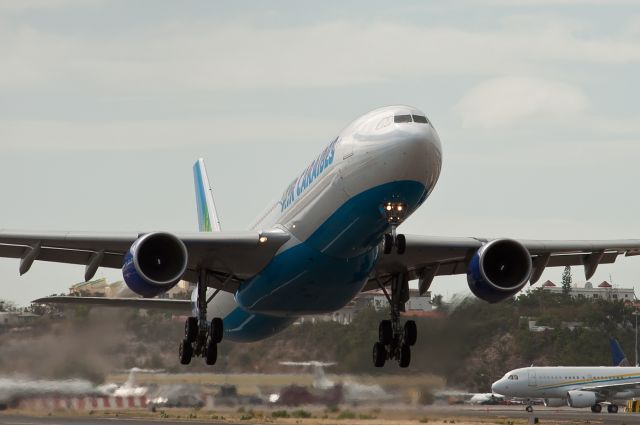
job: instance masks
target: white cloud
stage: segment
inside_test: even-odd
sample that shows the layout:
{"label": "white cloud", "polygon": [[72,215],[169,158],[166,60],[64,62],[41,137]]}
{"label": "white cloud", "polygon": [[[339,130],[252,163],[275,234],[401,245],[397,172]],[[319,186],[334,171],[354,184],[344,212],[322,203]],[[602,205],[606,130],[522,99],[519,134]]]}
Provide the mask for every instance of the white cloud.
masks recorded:
{"label": "white cloud", "polygon": [[0,55],[4,59],[0,72],[0,89],[19,86],[35,88],[69,86],[77,90],[107,92],[153,92],[170,90],[345,85],[369,83],[430,75],[462,75],[535,74],[536,70],[558,63],[586,62],[608,64],[624,64],[640,61],[640,44],[632,32],[616,37],[581,38],[576,30],[546,22],[520,27],[510,25],[482,31],[447,27],[428,27],[376,21],[366,23],[342,21],[292,27],[265,27],[241,21],[226,25],[213,25],[209,22],[183,22],[145,27],[125,34],[98,38],[54,34],[7,22],[0,22]]}
{"label": "white cloud", "polygon": [[537,78],[525,77],[501,77],[482,82],[470,90],[458,103],[453,109],[461,116],[465,127],[490,129],[513,126],[524,120],[535,117],[553,119],[560,116],[563,120],[570,116],[577,116],[586,110],[588,103],[587,96],[577,88],[565,83]]}

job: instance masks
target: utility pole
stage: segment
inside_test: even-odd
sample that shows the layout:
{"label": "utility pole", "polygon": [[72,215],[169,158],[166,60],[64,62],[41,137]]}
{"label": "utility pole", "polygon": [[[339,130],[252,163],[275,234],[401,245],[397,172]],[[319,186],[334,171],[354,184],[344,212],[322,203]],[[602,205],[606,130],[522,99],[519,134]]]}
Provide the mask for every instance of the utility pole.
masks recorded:
{"label": "utility pole", "polygon": [[638,367],[638,317],[639,313],[636,306],[636,310],[631,314],[635,316],[635,366]]}

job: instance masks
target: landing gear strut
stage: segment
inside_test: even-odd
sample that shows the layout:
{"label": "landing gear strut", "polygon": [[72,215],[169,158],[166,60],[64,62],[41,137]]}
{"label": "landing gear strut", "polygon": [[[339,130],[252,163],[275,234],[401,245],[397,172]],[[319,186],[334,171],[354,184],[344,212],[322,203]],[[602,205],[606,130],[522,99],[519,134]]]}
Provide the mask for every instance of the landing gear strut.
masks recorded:
{"label": "landing gear strut", "polygon": [[402,324],[400,318],[400,313],[404,310],[404,306],[409,298],[409,294],[408,281],[404,273],[395,274],[391,279],[391,294],[390,297],[383,284],[378,282],[389,302],[390,306],[390,319],[381,321],[379,325],[379,336],[378,340],[373,347],[373,362],[375,367],[383,367],[386,361],[392,359],[396,360],[401,368],[405,368],[409,366],[411,359],[411,347],[417,342],[417,327],[415,322],[410,320]]}
{"label": "landing gear strut", "polygon": [[206,271],[201,269],[196,289],[197,293],[197,317],[188,317],[185,323],[185,336],[179,347],[179,357],[180,363],[184,365],[189,364],[194,355],[204,357],[206,364],[211,365],[215,364],[217,360],[217,344],[221,342],[224,332],[222,319],[215,317],[210,324],[207,320],[207,307],[209,302],[219,293],[219,289],[214,292],[208,300],[206,296],[207,287],[206,282]]}

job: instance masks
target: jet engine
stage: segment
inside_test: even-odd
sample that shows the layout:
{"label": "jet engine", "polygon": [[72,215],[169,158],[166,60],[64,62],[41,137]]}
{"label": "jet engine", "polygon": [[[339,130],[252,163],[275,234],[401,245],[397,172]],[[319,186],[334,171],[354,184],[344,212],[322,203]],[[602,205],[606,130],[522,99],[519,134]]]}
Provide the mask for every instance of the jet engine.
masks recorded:
{"label": "jet engine", "polygon": [[572,390],[574,391],[568,391],[567,396],[567,405],[574,408],[583,408],[592,406],[597,403],[596,395],[594,392],[588,391]]}
{"label": "jet engine", "polygon": [[490,303],[494,303],[502,301],[517,293],[526,283],[530,277],[532,270],[532,261],[528,250],[519,242],[509,239],[495,239],[485,244],[479,248],[470,261],[467,272],[468,285],[473,294],[479,298]]}
{"label": "jet engine", "polygon": [[133,244],[125,256],[122,270],[124,279],[127,285],[131,290],[144,297],[152,297],[167,291],[177,284],[184,274],[188,264],[188,252],[183,242],[172,234],[160,232],[146,234],[138,238]]}
{"label": "jet engine", "polygon": [[551,398],[547,399],[544,399],[544,405],[547,407],[560,407],[565,406],[567,405],[567,401],[565,399],[561,398]]}

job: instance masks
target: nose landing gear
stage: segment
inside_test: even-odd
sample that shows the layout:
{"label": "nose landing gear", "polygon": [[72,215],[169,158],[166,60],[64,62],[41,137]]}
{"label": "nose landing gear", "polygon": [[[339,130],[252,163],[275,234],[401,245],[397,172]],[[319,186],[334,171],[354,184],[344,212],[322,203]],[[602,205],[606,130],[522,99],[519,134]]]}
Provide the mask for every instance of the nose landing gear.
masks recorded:
{"label": "nose landing gear", "polygon": [[417,327],[415,322],[410,320],[402,324],[400,318],[400,314],[404,309],[404,305],[408,301],[409,297],[408,281],[404,273],[395,274],[391,279],[391,295],[390,297],[385,287],[378,281],[380,287],[384,293],[390,305],[391,320],[382,320],[379,325],[379,336],[378,340],[373,347],[373,362],[375,367],[383,367],[387,360],[396,360],[401,368],[405,368],[409,366],[411,361],[411,346],[415,345],[417,338]]}
{"label": "nose landing gear", "polygon": [[197,295],[198,317],[188,317],[185,323],[185,336],[179,346],[179,359],[181,364],[186,365],[190,363],[193,356],[199,356],[204,357],[206,365],[212,365],[216,363],[218,351],[217,344],[221,342],[224,332],[222,318],[213,318],[210,324],[207,320],[207,307],[209,302],[219,293],[219,289],[214,292],[208,300],[206,296],[206,273],[201,271],[197,285]]}
{"label": "nose landing gear", "polygon": [[387,221],[391,226],[391,232],[384,235],[384,254],[390,254],[395,246],[397,254],[403,254],[406,249],[406,237],[402,234],[395,235],[397,226],[403,222],[406,216],[407,210],[407,204],[400,202],[386,202],[381,206]]}

